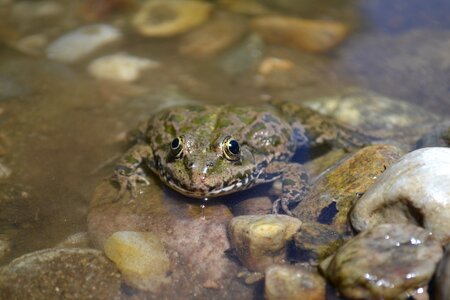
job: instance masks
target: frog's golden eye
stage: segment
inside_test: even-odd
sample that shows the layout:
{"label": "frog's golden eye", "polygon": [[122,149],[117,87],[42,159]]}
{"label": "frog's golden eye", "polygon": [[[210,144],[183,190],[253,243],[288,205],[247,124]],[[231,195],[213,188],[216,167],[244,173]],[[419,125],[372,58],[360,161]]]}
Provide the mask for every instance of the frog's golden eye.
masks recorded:
{"label": "frog's golden eye", "polygon": [[173,139],[170,146],[171,147],[172,155],[176,158],[181,158],[183,153],[182,148],[182,139],[181,137],[177,137]]}
{"label": "frog's golden eye", "polygon": [[224,155],[227,159],[231,161],[235,161],[240,159],[240,146],[238,142],[230,136],[229,136],[224,139],[224,140],[222,144],[222,150]]}

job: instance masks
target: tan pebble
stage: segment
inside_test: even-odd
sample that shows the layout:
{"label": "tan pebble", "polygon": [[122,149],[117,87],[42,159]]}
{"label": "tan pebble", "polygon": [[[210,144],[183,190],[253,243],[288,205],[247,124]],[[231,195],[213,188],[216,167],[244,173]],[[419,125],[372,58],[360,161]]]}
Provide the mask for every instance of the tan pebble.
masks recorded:
{"label": "tan pebble", "polygon": [[344,40],[348,33],[348,28],[341,22],[325,20],[309,20],[297,18],[278,16],[265,16],[252,19],[251,25],[257,32],[261,34],[266,42],[275,44],[279,44],[311,52],[325,52],[335,47]]}
{"label": "tan pebble", "polygon": [[274,71],[285,71],[293,68],[294,64],[291,61],[284,59],[274,57],[271,57],[264,59],[259,66],[258,71],[260,74],[265,75],[272,73]]}

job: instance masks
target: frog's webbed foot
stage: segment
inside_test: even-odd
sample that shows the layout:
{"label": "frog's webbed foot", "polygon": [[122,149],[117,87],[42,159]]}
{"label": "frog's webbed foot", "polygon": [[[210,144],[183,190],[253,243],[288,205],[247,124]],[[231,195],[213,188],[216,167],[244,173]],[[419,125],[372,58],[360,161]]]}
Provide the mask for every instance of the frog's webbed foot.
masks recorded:
{"label": "frog's webbed foot", "polygon": [[117,166],[115,171],[114,180],[118,182],[120,187],[115,199],[115,201],[120,200],[124,195],[128,187],[131,193],[131,200],[135,200],[137,196],[136,191],[137,187],[137,183],[140,182],[144,183],[145,185],[149,185],[150,183],[146,177],[144,171],[140,168],[136,169],[134,173],[130,174],[126,174],[125,170],[122,166]]}
{"label": "frog's webbed foot", "polygon": [[293,204],[297,204],[305,198],[309,191],[310,184],[309,183],[309,177],[307,172],[304,167],[300,164],[294,163],[279,163],[285,165],[279,167],[283,167],[283,171],[281,179],[282,183],[282,193],[281,197],[274,202],[272,209],[272,213],[276,214],[281,211],[290,216],[294,216],[289,207],[293,205]]}

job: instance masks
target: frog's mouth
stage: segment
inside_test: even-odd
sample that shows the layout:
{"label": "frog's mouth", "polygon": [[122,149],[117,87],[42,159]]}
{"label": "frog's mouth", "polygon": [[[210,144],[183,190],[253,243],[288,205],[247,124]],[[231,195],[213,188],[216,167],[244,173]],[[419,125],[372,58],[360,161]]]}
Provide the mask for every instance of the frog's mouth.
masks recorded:
{"label": "frog's mouth", "polygon": [[195,189],[186,187],[182,183],[177,181],[173,178],[166,176],[160,176],[161,180],[165,182],[168,186],[180,193],[184,195],[189,197],[202,199],[207,198],[217,197],[225,195],[250,188],[256,183],[251,176],[246,176],[245,178],[237,180],[235,179],[229,182],[225,182],[219,186],[211,186],[211,187],[204,185],[200,188]]}

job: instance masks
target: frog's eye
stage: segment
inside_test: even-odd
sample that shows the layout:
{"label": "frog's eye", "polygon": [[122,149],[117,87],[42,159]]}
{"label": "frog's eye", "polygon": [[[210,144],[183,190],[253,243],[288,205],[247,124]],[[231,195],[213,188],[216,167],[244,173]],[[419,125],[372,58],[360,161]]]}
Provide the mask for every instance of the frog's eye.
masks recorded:
{"label": "frog's eye", "polygon": [[222,144],[222,147],[224,155],[227,159],[232,161],[239,160],[240,156],[240,148],[239,144],[236,140],[229,136],[224,139],[224,140]]}
{"label": "frog's eye", "polygon": [[171,147],[172,155],[176,158],[181,158],[183,153],[182,150],[182,139],[181,137],[177,137],[173,139],[170,146]]}

